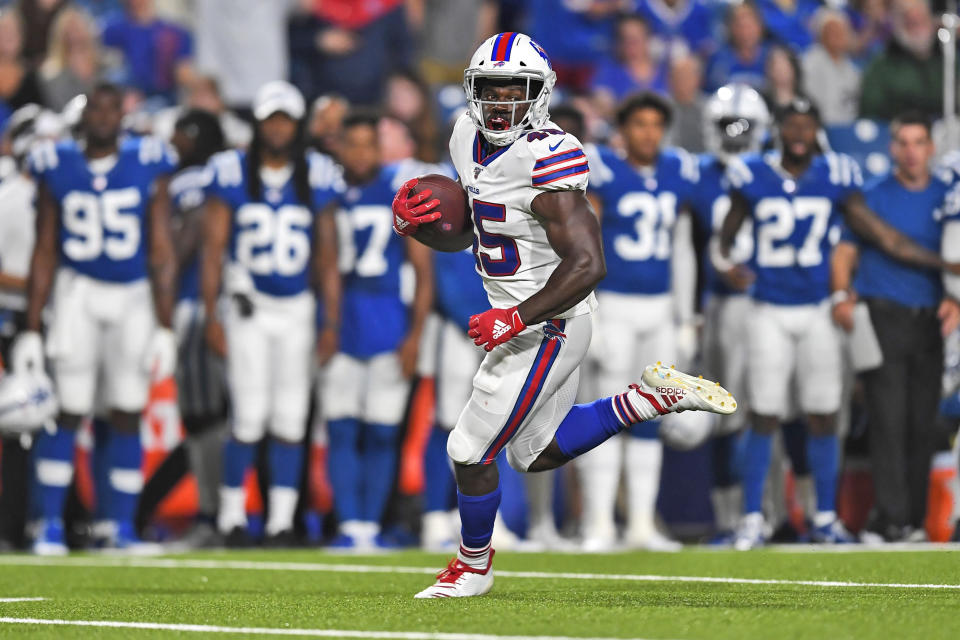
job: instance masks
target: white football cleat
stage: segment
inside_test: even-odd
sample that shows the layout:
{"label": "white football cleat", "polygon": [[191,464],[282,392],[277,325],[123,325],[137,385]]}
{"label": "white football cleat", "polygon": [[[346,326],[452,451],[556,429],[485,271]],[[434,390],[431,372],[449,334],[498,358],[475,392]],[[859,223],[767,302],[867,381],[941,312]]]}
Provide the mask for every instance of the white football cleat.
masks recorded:
{"label": "white football cleat", "polygon": [[[690,410],[708,411],[714,413],[726,415],[736,412],[737,403],[733,395],[717,383],[706,379],[701,376],[695,376],[679,371],[673,366],[665,366],[661,362],[645,367],[640,384],[631,385],[631,390],[635,392],[641,401],[646,401],[660,414]],[[630,397],[632,403],[637,403],[638,398]]]}
{"label": "white football cleat", "polygon": [[437,574],[437,582],[414,596],[419,599],[430,598],[467,597],[484,595],[491,590],[494,580],[492,568],[492,561],[495,550],[491,549],[487,566],[485,570],[475,569],[463,563],[456,556],[452,559],[446,568]]}
{"label": "white football cleat", "polygon": [[625,545],[629,548],[648,551],[663,552],[680,552],[683,548],[683,544],[666,536],[655,528],[644,533],[638,532],[633,532],[628,529],[625,533],[624,538]]}
{"label": "white football cleat", "polygon": [[765,544],[766,540],[765,530],[766,526],[762,513],[749,513],[744,515],[741,519],[734,537],[733,545],[736,550],[741,551],[746,551],[761,547]]}

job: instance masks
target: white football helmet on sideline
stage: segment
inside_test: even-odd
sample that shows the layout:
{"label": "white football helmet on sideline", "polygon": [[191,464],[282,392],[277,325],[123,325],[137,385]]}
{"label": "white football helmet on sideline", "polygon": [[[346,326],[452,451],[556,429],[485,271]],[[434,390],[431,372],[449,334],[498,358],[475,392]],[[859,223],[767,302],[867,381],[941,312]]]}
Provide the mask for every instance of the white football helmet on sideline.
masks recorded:
{"label": "white football helmet on sideline", "polygon": [[34,431],[44,426],[46,422],[54,418],[58,410],[58,406],[51,379],[43,372],[7,372],[0,375],[0,434],[15,434]]}
{"label": "white football helmet on sideline", "polygon": [[[496,146],[506,146],[517,140],[528,127],[536,130],[543,127],[549,119],[548,109],[553,88],[556,82],[556,76],[545,50],[527,35],[515,32],[506,32],[489,37],[474,53],[464,74],[464,89],[471,119],[487,141]],[[480,92],[483,86],[483,80],[516,80],[518,84],[526,83],[526,100],[504,103],[481,100]],[[484,105],[507,104],[512,105],[511,121],[505,129],[494,129],[487,126],[484,115]],[[515,108],[520,105],[529,105],[526,112],[518,121]]]}
{"label": "white football helmet on sideline", "polygon": [[759,151],[768,134],[771,121],[770,113],[762,96],[754,89],[748,85],[740,83],[732,83],[719,88],[707,101],[703,120],[705,145],[709,151],[719,156],[748,152]]}

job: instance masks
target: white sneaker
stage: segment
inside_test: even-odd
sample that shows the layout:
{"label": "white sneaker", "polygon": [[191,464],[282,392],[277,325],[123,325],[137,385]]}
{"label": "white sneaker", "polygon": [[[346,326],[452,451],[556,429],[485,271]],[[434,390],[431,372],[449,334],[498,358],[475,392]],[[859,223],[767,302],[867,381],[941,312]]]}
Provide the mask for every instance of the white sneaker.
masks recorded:
{"label": "white sneaker", "polygon": [[[629,386],[635,394],[628,394],[628,398],[637,410],[651,406],[658,414],[696,410],[728,415],[736,411],[737,403],[733,395],[717,383],[705,379],[701,376],[695,376],[679,371],[673,366],[665,366],[660,362],[646,367],[641,377],[641,383]],[[645,415],[641,415],[645,419],[651,419]]]}
{"label": "white sneaker", "polygon": [[765,523],[762,513],[749,513],[744,515],[741,519],[735,535],[733,545],[735,549],[742,551],[751,550],[765,545]]}
{"label": "white sneaker", "polygon": [[44,520],[40,522],[39,533],[33,544],[32,550],[35,555],[44,556],[63,556],[68,554],[68,548],[65,542],[65,534],[62,520],[57,519],[53,520]]}
{"label": "white sneaker", "polygon": [[683,544],[668,537],[655,528],[643,534],[638,533],[633,533],[628,529],[624,537],[625,545],[630,548],[649,551],[664,552],[677,552],[683,549]]}
{"label": "white sneaker", "polygon": [[576,545],[571,541],[566,539],[561,536],[552,522],[549,520],[529,528],[527,536],[529,542],[549,551],[572,551],[576,549]]}
{"label": "white sneaker", "polygon": [[452,559],[446,568],[437,574],[437,582],[414,596],[419,599],[432,598],[463,597],[480,596],[489,592],[493,586],[494,578],[492,569],[493,549],[491,549],[487,567],[483,570],[475,569],[463,563],[456,556]]}
{"label": "white sneaker", "polygon": [[424,513],[422,517],[421,540],[421,548],[426,551],[438,552],[455,550],[457,542],[454,537],[454,530],[451,526],[450,517],[446,511],[431,511]]}

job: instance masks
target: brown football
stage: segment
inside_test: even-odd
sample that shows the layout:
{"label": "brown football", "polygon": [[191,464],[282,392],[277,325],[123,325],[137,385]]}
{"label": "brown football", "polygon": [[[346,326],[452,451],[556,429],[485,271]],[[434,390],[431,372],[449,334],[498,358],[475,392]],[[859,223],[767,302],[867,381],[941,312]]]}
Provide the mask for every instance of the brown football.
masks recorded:
{"label": "brown football", "polygon": [[449,252],[462,250],[468,246],[472,237],[472,226],[466,193],[457,181],[438,174],[429,174],[419,178],[416,186],[411,190],[410,195],[414,195],[424,188],[430,189],[432,193],[431,198],[439,199],[440,203],[437,209],[442,215],[441,219],[422,225],[413,237],[424,244],[436,250]]}

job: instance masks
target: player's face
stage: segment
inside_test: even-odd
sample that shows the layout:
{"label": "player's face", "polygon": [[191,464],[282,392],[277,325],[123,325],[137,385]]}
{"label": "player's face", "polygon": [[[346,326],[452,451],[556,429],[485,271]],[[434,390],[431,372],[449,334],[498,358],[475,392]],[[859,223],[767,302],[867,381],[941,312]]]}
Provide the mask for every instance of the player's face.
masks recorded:
{"label": "player's face", "polygon": [[115,143],[120,133],[123,113],[121,95],[108,91],[98,91],[91,95],[83,111],[83,130],[88,143],[93,146],[107,146]]}
{"label": "player's face", "polygon": [[355,181],[360,181],[372,175],[380,165],[380,153],[377,132],[373,126],[363,124],[350,127],[344,133],[340,149],[340,160],[349,178]]}
{"label": "player's face", "polygon": [[780,125],[780,133],[784,155],[796,159],[802,159],[813,155],[816,144],[816,139],[818,128],[818,124],[815,118],[809,115],[796,113],[787,116]]}
{"label": "player's face", "polygon": [[910,179],[920,179],[925,178],[929,171],[929,164],[934,154],[934,145],[926,128],[918,124],[907,124],[899,127],[893,137],[891,144],[891,154],[898,170]]}
{"label": "player's face", "polygon": [[633,111],[621,127],[621,131],[628,155],[644,164],[652,163],[658,154],[665,131],[665,124],[663,116],[658,110],[651,108],[646,108]]}
{"label": "player's face", "polygon": [[178,155],[181,160],[189,157],[193,154],[195,146],[195,141],[183,127],[175,129],[171,139],[171,143],[174,147]]}
{"label": "player's face", "polygon": [[281,112],[276,112],[259,123],[260,136],[266,152],[276,155],[285,155],[291,151],[295,143],[297,132],[297,121],[286,114]]}
{"label": "player's face", "polygon": [[487,128],[496,131],[503,131],[520,122],[529,110],[529,103],[521,102],[528,99],[526,83],[521,84],[513,84],[502,86],[498,86],[487,84],[480,91],[480,98],[483,102],[483,120]]}

